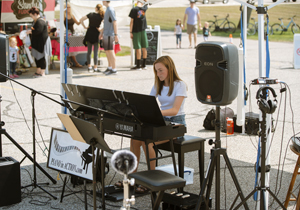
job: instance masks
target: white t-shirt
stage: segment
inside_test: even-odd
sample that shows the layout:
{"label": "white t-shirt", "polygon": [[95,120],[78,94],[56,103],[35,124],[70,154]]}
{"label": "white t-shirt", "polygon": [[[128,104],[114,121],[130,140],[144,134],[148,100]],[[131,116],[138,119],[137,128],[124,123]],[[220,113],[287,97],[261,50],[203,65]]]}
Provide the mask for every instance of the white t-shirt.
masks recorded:
{"label": "white t-shirt", "polygon": [[195,25],[197,24],[198,16],[197,16],[199,13],[199,8],[195,6],[192,8],[190,7],[186,8],[185,15],[186,13],[188,17],[187,22],[187,24],[191,25]]}
{"label": "white t-shirt", "polygon": [[9,47],[9,61],[12,62],[17,62],[17,54],[19,50],[17,46],[16,47],[12,48],[14,47]]}
{"label": "white t-shirt", "polygon": [[175,30],[176,32],[174,33],[178,34],[182,34],[182,25],[175,25]]}
{"label": "white t-shirt", "polygon": [[184,96],[184,99],[178,112],[176,116],[185,114],[184,109],[184,105],[185,99],[187,96],[187,89],[186,84],[182,81],[175,81],[174,84],[174,88],[172,93],[171,96],[168,96],[169,88],[168,86],[163,86],[163,88],[161,92],[161,95],[156,95],[157,92],[155,86],[153,86],[151,91],[150,94],[151,95],[157,97],[160,103],[160,109],[163,110],[171,109],[173,106],[176,96]]}

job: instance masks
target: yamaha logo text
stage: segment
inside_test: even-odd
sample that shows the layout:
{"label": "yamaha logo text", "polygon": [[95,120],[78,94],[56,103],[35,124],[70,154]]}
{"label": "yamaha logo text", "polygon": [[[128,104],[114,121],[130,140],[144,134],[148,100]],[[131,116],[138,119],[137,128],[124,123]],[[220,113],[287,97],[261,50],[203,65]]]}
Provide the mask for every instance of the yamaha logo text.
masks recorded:
{"label": "yamaha logo text", "polygon": [[133,126],[126,125],[117,123],[115,125],[116,130],[118,130],[128,132],[133,132],[134,130]]}

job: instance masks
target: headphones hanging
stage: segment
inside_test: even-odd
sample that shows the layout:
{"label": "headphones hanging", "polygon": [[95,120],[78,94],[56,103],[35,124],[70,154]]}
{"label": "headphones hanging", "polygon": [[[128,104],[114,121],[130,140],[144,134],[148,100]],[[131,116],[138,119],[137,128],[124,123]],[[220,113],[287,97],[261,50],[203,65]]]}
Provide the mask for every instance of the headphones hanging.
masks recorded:
{"label": "headphones hanging", "polygon": [[[257,92],[256,99],[258,100],[257,102],[261,111],[265,113],[270,114],[274,113],[277,107],[277,101],[276,99],[277,96],[273,88],[272,88],[268,86],[263,86],[265,87],[260,87],[258,91]],[[275,98],[272,102],[272,100],[267,100],[261,97],[264,95],[259,94],[263,91],[267,91],[265,90],[269,90],[271,91],[274,98]]]}

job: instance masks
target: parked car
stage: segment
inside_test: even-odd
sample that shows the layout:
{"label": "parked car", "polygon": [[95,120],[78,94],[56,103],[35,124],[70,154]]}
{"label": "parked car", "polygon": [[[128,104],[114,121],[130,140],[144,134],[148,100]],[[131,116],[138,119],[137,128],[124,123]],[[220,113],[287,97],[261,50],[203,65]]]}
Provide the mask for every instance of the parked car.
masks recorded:
{"label": "parked car", "polygon": [[222,3],[227,4],[229,0],[196,0],[196,2],[202,2],[204,4],[212,3],[219,2],[224,2]]}

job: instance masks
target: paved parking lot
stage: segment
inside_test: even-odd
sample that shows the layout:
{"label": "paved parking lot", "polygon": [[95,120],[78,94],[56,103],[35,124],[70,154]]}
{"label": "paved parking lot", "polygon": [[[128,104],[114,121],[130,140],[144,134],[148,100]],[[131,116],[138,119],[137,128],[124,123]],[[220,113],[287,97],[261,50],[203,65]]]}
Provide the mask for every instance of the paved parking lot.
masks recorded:
{"label": "paved parking lot", "polygon": [[[300,127],[299,108],[300,98],[298,92],[300,71],[293,68],[293,43],[275,43],[271,42],[270,46],[271,62],[271,72],[270,77],[284,81],[288,86],[287,96],[280,94],[280,85],[273,86],[278,96],[278,107],[273,116],[275,120],[276,130],[273,137],[270,154],[271,169],[270,174],[270,189],[275,192],[280,201],[284,202],[289,183],[292,175],[297,157],[289,148],[289,140],[292,135],[299,132]],[[186,103],[187,134],[202,137],[208,140],[215,137],[215,132],[204,130],[202,124],[207,113],[213,106],[206,105],[199,102],[196,97],[194,72],[195,64],[195,49],[188,49],[188,38],[186,34],[183,35],[182,49],[176,49],[175,38],[172,32],[163,31],[161,34],[163,54],[171,56],[174,60],[180,76],[188,85],[188,96]],[[0,83],[2,100],[1,105],[1,120],[5,122],[4,128],[22,148],[31,154],[33,146],[32,139],[32,114],[31,91],[13,82]],[[129,70],[131,64],[129,56],[117,57],[118,75],[106,76],[101,73],[88,73],[86,68],[73,68],[73,84],[84,85],[115,90],[120,90],[144,94],[148,94],[154,82],[152,66],[148,66],[148,70],[138,71]],[[257,136],[249,136],[238,133],[228,137],[222,133],[221,138],[222,146],[226,148],[229,157],[244,195],[248,195],[253,189],[255,177],[254,166],[256,160],[258,140]],[[56,113],[61,113],[61,106],[37,94],[35,98],[35,112],[37,119],[36,135],[37,143],[37,161],[54,179],[59,178],[57,171],[46,168],[50,136],[52,127],[62,127]],[[84,196],[82,192],[65,198],[61,204],[59,200],[54,200],[38,188],[30,188],[22,189],[22,203],[0,209],[84,209]],[[60,77],[59,70],[50,70],[50,74],[43,78],[32,79],[33,69],[23,74],[17,81],[35,90],[40,91],[54,99],[60,100],[59,96],[54,94],[60,94]],[[259,113],[255,97],[258,86],[249,86],[249,82],[259,76],[258,63],[258,41],[248,40],[246,82],[250,94],[245,110]],[[228,209],[237,193],[228,170],[221,160],[221,209]],[[199,170],[195,151],[186,155],[185,165],[194,169],[194,184],[184,188],[187,192],[198,194],[200,190],[199,183]],[[2,135],[3,156],[10,156],[19,161],[23,160],[24,154],[8,139]],[[49,186],[43,187],[59,198],[62,188],[64,174],[56,184],[52,184],[45,175],[37,169],[37,179],[38,183],[50,182]],[[21,165],[21,182],[22,186],[32,183],[33,167],[31,160],[26,159]],[[106,134],[105,139],[112,149],[129,148],[129,139]],[[136,198],[135,208],[140,210],[151,209],[150,198],[149,195]],[[106,186],[122,179],[121,175],[117,174],[111,169],[106,178]],[[122,28],[118,31],[121,36],[120,43],[130,46],[128,28]],[[207,169],[212,146],[205,143],[205,169]],[[123,202],[114,202],[108,201],[107,209],[119,209]],[[82,189],[82,185],[73,188],[69,181],[66,190],[69,192]],[[251,197],[248,202],[250,209],[255,209],[256,203]],[[146,170],[146,163],[143,155],[139,170]],[[228,38],[213,37],[209,40],[228,42]],[[103,65],[98,67],[102,70],[106,69],[107,63],[105,58],[101,58]],[[88,194],[88,209],[92,209],[92,197]],[[237,102],[233,102],[230,106],[236,113]],[[240,40],[235,38],[232,42],[239,47]],[[171,160],[162,160],[159,164],[169,164]],[[211,194],[214,204],[214,182]],[[268,209],[275,209],[279,205],[275,203]],[[296,180],[295,186],[299,186],[300,182],[299,176]],[[289,209],[294,209],[294,203],[290,202]],[[197,38],[202,42],[202,35]],[[274,201],[270,197],[269,204]],[[91,183],[87,189],[92,189]],[[100,200],[96,204],[100,206]]]}

